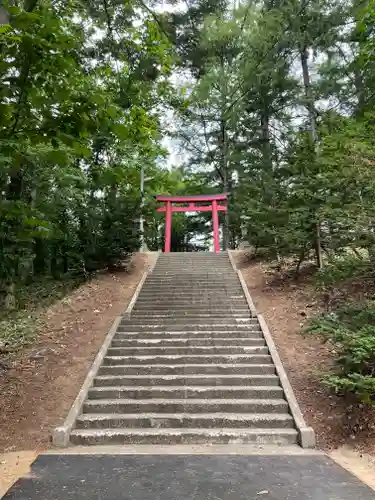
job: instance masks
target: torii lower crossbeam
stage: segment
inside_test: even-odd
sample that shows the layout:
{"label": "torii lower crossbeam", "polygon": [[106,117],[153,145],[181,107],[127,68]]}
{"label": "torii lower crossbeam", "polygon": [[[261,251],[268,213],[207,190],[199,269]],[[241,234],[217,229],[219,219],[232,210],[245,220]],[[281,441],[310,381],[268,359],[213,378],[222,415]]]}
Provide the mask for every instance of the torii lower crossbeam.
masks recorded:
{"label": "torii lower crossbeam", "polygon": [[[214,252],[220,252],[219,225],[218,211],[227,211],[227,206],[218,202],[227,202],[227,195],[223,194],[217,195],[206,195],[184,196],[175,196],[155,195],[156,201],[164,203],[164,206],[157,209],[158,212],[166,212],[165,235],[165,243],[164,252],[170,252],[171,248],[172,212],[205,212],[212,211],[213,226]],[[199,203],[210,203],[203,205]]]}

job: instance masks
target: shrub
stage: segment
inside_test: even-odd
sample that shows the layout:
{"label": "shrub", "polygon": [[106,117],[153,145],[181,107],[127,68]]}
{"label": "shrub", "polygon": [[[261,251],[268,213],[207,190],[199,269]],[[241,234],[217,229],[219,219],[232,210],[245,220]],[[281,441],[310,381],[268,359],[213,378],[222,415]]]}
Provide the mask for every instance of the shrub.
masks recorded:
{"label": "shrub", "polygon": [[322,269],[317,272],[316,277],[316,283],[319,288],[335,287],[342,283],[355,277],[361,277],[369,273],[372,268],[372,264],[368,256],[359,254],[345,253],[344,254],[337,256],[333,259]]}
{"label": "shrub", "polygon": [[338,308],[334,313],[319,315],[312,319],[304,329],[305,333],[318,335],[325,341],[331,342],[335,347],[337,354],[335,369],[332,373],[324,376],[324,382],[338,394],[353,393],[364,403],[374,405],[375,384],[375,306],[372,302],[361,306],[357,305]]}

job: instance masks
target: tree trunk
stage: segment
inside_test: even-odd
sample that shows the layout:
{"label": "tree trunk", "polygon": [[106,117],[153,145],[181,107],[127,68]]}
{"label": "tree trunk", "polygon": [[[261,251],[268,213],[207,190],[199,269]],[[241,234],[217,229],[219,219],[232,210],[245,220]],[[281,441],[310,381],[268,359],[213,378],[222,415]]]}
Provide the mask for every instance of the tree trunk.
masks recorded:
{"label": "tree trunk", "polygon": [[[316,149],[318,138],[316,120],[316,115],[314,103],[314,98],[311,85],[308,62],[309,53],[308,52],[308,48],[305,44],[301,49],[300,55],[304,86],[305,90],[306,106],[308,111],[309,117],[310,132],[314,149],[314,155],[316,155]],[[320,221],[316,222],[314,246],[316,250],[317,265],[321,270],[323,267],[322,253],[321,246],[321,234]]]}
{"label": "tree trunk", "polygon": [[300,271],[300,268],[305,258],[306,249],[305,246],[303,246],[300,251],[299,258],[296,266],[295,273],[295,279],[298,279]]}
{"label": "tree trunk", "polygon": [[61,267],[60,269],[57,253],[57,247],[58,243],[54,242],[51,246],[50,268],[50,272],[51,276],[55,279],[60,279],[61,277]]}
{"label": "tree trunk", "polygon": [[32,263],[33,274],[40,275],[44,275],[46,268],[46,250],[45,241],[41,238],[36,237],[34,240],[34,249],[33,247],[34,252],[33,265]]}
{"label": "tree trunk", "polygon": [[15,287],[15,283],[12,281],[10,281],[6,284],[5,289],[4,309],[9,311],[12,310],[16,309]]}
{"label": "tree trunk", "polygon": [[319,269],[323,269],[322,247],[321,242],[321,234],[320,221],[317,221],[316,226],[315,234],[316,234],[315,248],[316,258],[317,265]]}
{"label": "tree trunk", "polygon": [[33,12],[37,6],[38,2],[38,0],[25,0],[24,3],[24,10],[28,12]]}
{"label": "tree trunk", "polygon": [[303,77],[304,86],[305,90],[306,106],[309,114],[310,130],[312,139],[315,145],[318,139],[316,123],[316,115],[314,103],[314,97],[312,91],[308,63],[308,59],[309,55],[307,46],[304,46],[301,50],[300,54]]}
{"label": "tree trunk", "polygon": [[359,117],[363,116],[365,110],[366,100],[365,94],[365,90],[361,73],[360,69],[357,67],[355,67],[354,72],[354,82],[356,90],[357,100],[356,115]]}
{"label": "tree trunk", "polygon": [[[222,162],[223,191],[229,195],[228,163],[227,152],[227,138],[226,125],[224,120],[221,120],[221,140]],[[223,249],[226,250],[228,249],[229,237],[229,213],[227,210],[224,214],[223,237]]]}
{"label": "tree trunk", "polygon": [[[227,85],[227,76],[225,73],[225,54],[223,49],[220,55],[221,83],[221,106],[220,129],[220,142],[222,169],[223,191],[230,197],[229,187],[231,181],[229,173],[228,144],[228,138],[226,117],[227,99],[228,92]],[[227,210],[224,214],[223,237],[223,249],[227,251],[229,244],[229,236],[230,226],[229,213]]]}
{"label": "tree trunk", "polygon": [[272,155],[270,142],[269,125],[269,111],[267,102],[264,102],[263,108],[261,114],[261,142],[263,162],[266,167],[268,173],[272,170]]}

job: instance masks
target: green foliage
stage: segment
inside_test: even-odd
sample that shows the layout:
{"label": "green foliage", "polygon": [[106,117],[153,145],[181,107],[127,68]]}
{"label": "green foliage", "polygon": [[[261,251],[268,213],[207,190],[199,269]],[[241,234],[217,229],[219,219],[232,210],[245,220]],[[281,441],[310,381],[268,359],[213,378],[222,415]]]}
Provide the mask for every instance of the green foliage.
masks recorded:
{"label": "green foliage", "polygon": [[22,312],[19,311],[17,314],[0,320],[0,329],[1,333],[0,338],[0,354],[8,356],[20,349],[29,345],[34,341],[37,333],[36,321],[37,317],[31,314]]}
{"label": "green foliage", "polygon": [[305,329],[305,333],[320,336],[324,341],[328,341],[334,346],[337,356],[335,360],[336,368],[333,373],[326,375],[324,379],[327,385],[333,389],[339,394],[351,393],[355,395],[364,403],[374,405],[375,401],[375,303],[370,303],[363,305],[345,306],[330,314],[321,315],[310,320]]}
{"label": "green foliage", "polygon": [[332,287],[336,287],[343,283],[350,280],[354,277],[363,278],[371,272],[372,268],[372,264],[367,253],[367,256],[365,252],[362,256],[359,254],[354,254],[349,250],[340,255],[336,255],[330,259],[324,269],[318,271],[318,272],[315,276],[315,281],[318,287],[322,289]]}
{"label": "green foliage", "polygon": [[185,84],[180,86],[178,99],[174,100],[179,124],[178,137],[189,154],[189,168],[200,173],[208,186],[219,191],[227,191],[230,196],[230,213],[224,222],[224,238],[229,246],[236,247],[243,238],[255,248],[263,248],[270,257],[293,259],[298,271],[302,262],[315,256],[319,268],[348,249],[373,255],[375,241],[373,228],[375,187],[373,169],[375,159],[374,128],[375,83],[374,76],[374,8],[357,2],[330,3],[325,0],[275,2],[265,1],[253,3],[246,0],[239,3],[222,5],[195,24],[187,11],[176,16],[186,31],[202,27],[197,50],[192,52],[188,40],[185,46],[186,67],[197,67],[188,92]]}
{"label": "green foliage", "polygon": [[97,269],[117,267],[130,253],[139,248],[139,229],[140,201],[139,186],[140,166],[147,164],[157,179],[160,175],[156,162],[165,154],[160,145],[160,120],[156,108],[169,93],[165,79],[169,74],[173,58],[170,44],[147,8],[140,12],[138,4],[114,0],[100,1],[84,2],[73,0],[58,2],[46,1],[4,2],[2,8],[9,21],[0,31],[0,190],[0,295],[5,309],[17,308],[18,288],[32,284],[42,276],[58,279],[72,274],[86,276]]}

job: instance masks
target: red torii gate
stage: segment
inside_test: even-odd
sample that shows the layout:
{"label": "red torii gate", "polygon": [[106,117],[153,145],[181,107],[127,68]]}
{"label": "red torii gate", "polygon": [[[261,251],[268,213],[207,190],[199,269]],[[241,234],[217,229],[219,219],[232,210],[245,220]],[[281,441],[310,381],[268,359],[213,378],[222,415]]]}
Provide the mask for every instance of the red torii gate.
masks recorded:
{"label": "red torii gate", "polygon": [[[166,212],[165,233],[165,245],[164,252],[170,252],[171,246],[172,212],[203,212],[212,211],[213,227],[214,249],[215,252],[220,252],[219,229],[219,224],[218,211],[227,211],[227,206],[223,204],[219,204],[219,202],[227,202],[227,194],[217,194],[215,195],[174,196],[166,195],[155,195],[156,201],[164,203],[163,207],[157,208],[157,212]],[[198,205],[199,201],[205,203],[210,202],[210,205]],[[173,205],[177,203],[177,207]]]}

